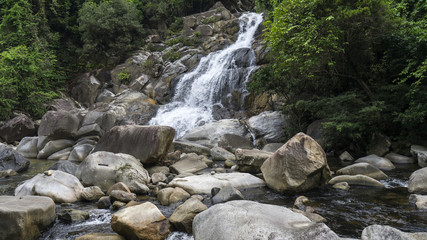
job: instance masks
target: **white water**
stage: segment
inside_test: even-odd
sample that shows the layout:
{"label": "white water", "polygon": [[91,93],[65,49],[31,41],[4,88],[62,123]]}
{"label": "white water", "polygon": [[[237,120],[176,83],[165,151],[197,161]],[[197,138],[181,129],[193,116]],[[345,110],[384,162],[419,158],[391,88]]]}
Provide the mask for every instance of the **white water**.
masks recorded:
{"label": "white water", "polygon": [[221,99],[229,95],[233,90],[244,88],[249,74],[254,70],[255,58],[253,53],[248,61],[250,66],[247,71],[246,76],[243,77],[239,76],[239,72],[234,57],[234,53],[239,49],[250,48],[252,44],[256,30],[262,21],[262,15],[254,13],[246,13],[239,18],[240,22],[240,30],[237,41],[225,49],[210,54],[202,58],[198,66],[191,72],[184,75],[177,84],[174,97],[171,103],[161,106],[156,115],[149,123],[151,125],[165,125],[173,127],[176,131],[176,137],[180,137],[189,130],[209,122],[213,121],[212,109],[215,104],[221,104]]}

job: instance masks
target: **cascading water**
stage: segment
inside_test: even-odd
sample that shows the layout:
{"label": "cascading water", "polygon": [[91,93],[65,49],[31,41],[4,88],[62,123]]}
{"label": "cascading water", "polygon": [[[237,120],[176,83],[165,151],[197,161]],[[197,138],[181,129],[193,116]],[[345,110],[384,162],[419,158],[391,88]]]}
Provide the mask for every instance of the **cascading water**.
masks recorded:
{"label": "cascading water", "polygon": [[[233,90],[245,88],[245,84],[249,75],[255,67],[255,56],[254,52],[251,48],[255,33],[259,25],[262,21],[262,15],[255,13],[246,13],[239,18],[240,22],[240,30],[236,42],[225,49],[210,54],[202,58],[198,66],[191,72],[184,75],[177,84],[172,102],[162,106],[158,111],[156,116],[148,123],[151,125],[165,125],[173,127],[176,131],[176,136],[179,137],[189,130],[209,122],[213,120],[212,111],[214,104],[221,104],[221,99],[230,95]],[[242,67],[246,69],[242,74]]]}

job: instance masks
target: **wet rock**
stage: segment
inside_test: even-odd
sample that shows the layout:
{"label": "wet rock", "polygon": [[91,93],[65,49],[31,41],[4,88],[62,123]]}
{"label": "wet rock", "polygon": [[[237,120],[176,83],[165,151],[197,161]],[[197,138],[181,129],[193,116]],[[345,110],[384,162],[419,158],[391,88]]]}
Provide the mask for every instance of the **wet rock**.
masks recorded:
{"label": "wet rock", "polygon": [[383,156],[390,151],[391,142],[389,138],[383,135],[378,133],[374,133],[372,137],[372,139],[368,147],[367,155],[371,155],[373,154],[379,156]]}
{"label": "wet rock", "polygon": [[158,195],[158,199],[161,204],[165,206],[167,206],[170,204],[179,202],[190,197],[190,194],[183,189],[178,187],[174,188],[173,188],[167,187],[169,188],[165,188],[159,191]]}
{"label": "wet rock", "polygon": [[37,145],[38,139],[38,137],[24,137],[19,143],[19,144],[16,149],[16,151],[20,153],[23,156],[27,158],[36,158],[38,153]]}
{"label": "wet rock", "polygon": [[156,184],[160,182],[164,182],[166,183],[168,179],[167,180],[167,176],[163,173],[155,173],[151,175],[151,179],[153,184]]}
{"label": "wet rock", "polygon": [[251,141],[248,139],[244,137],[238,135],[230,134],[224,134],[220,139],[217,146],[225,149],[233,153],[234,152],[239,148],[242,149],[253,149],[254,147]]}
{"label": "wet rock", "polygon": [[11,177],[12,176],[16,176],[18,173],[15,171],[11,169],[6,170],[0,171],[0,179],[3,178]]}
{"label": "wet rock", "polygon": [[0,128],[0,139],[2,139],[7,143],[14,143],[15,141],[19,141],[23,138],[28,136],[32,136],[36,135],[36,130],[34,122],[29,118],[25,115],[20,115],[8,121],[2,126]]}
{"label": "wet rock", "polygon": [[212,158],[213,161],[228,161],[226,160],[234,161],[235,159],[235,155],[223,148],[219,147],[215,147],[210,150],[211,153],[210,154]]}
{"label": "wet rock", "polygon": [[347,182],[350,185],[352,185],[367,186],[372,187],[385,188],[385,187],[382,183],[378,181],[373,178],[363,175],[340,175],[342,176],[337,176],[332,178],[332,179],[327,183],[333,185],[337,183],[343,182]]}
{"label": "wet rock", "polygon": [[189,153],[191,154],[186,154],[177,162],[170,166],[171,171],[179,175],[179,174],[190,173],[194,173],[204,169],[208,168],[208,166],[204,160],[206,158],[205,156],[201,156],[194,153]]}
{"label": "wet rock", "polygon": [[194,176],[189,176],[181,178],[174,178],[169,184],[169,186],[182,188],[192,195],[199,194],[203,194],[210,195],[211,189],[215,187],[222,188],[226,186],[232,186],[240,190],[248,188],[260,187],[265,186],[264,181],[250,174],[246,173],[239,173],[218,173],[213,175],[209,174],[200,175]]}
{"label": "wet rock", "polygon": [[361,240],[387,240],[396,239],[414,240],[427,239],[427,233],[423,232],[415,233],[409,233],[403,232],[399,230],[389,226],[377,225],[373,225],[366,227],[363,231],[361,236]]}
{"label": "wet rock", "polygon": [[68,223],[82,221],[89,219],[89,212],[80,210],[72,209],[62,209],[58,215],[58,219],[60,220]]}
{"label": "wet rock", "polygon": [[175,150],[178,150],[183,153],[195,153],[198,155],[202,155],[209,156],[210,154],[210,150],[209,148],[199,144],[191,142],[183,141],[176,141],[172,143]]}
{"label": "wet rock", "polygon": [[370,164],[382,170],[391,170],[395,168],[395,167],[391,161],[385,158],[372,154],[372,155],[367,156],[360,158],[355,161],[356,163],[365,162]]}
{"label": "wet rock", "polygon": [[109,194],[114,190],[119,190],[124,191],[130,193],[131,193],[131,191],[126,184],[122,182],[117,182],[119,183],[116,183],[109,188],[107,192],[107,195],[111,195]]}
{"label": "wet rock", "polygon": [[22,197],[6,196],[0,196],[0,239],[4,240],[15,239],[36,239],[40,236],[40,232],[52,224],[56,220],[55,205],[51,198],[39,196],[26,196]]}
{"label": "wet rock", "polygon": [[293,207],[297,209],[305,211],[306,207],[306,202],[307,204],[310,200],[305,196],[299,196],[299,198],[298,196],[294,202]]}
{"label": "wet rock", "polygon": [[115,117],[112,113],[99,111],[89,111],[85,116],[82,122],[82,127],[87,126],[92,126],[96,125],[100,127],[101,130],[105,132],[110,130],[114,125],[116,121]]}
{"label": "wet rock", "polygon": [[242,200],[245,198],[244,197],[240,191],[233,187],[229,186],[225,186],[216,194],[212,197],[211,201],[213,205],[215,204],[222,203],[234,200]]}
{"label": "wet rock", "polygon": [[412,173],[409,179],[408,186],[408,190],[410,193],[423,194],[427,194],[427,167],[422,168]]}
{"label": "wet rock", "polygon": [[301,192],[318,187],[326,182],[330,175],[330,171],[326,159],[326,155],[320,145],[312,138],[302,133],[298,133],[262,164],[261,170],[268,187],[269,187],[279,192]]}
{"label": "wet rock", "polygon": [[99,209],[109,209],[111,205],[111,201],[109,196],[105,196],[103,197],[102,197],[98,200],[97,205]]}
{"label": "wet rock", "polygon": [[323,239],[328,240],[341,239],[324,224],[311,222],[307,217],[283,207],[259,203],[250,201],[241,200],[239,201],[232,201],[222,204],[215,205],[204,211],[196,216],[193,221],[193,234],[195,240],[208,240],[227,239],[231,240],[244,239],[251,239],[255,236],[260,239]]}
{"label": "wet rock", "polygon": [[359,175],[357,174],[365,175],[378,180],[383,180],[388,178],[388,176],[383,172],[374,166],[368,163],[362,162],[361,163],[357,163],[340,169],[336,172],[338,176],[339,175]]}
{"label": "wet rock", "polygon": [[114,203],[112,205],[112,210],[115,211],[119,210],[120,209],[125,207],[126,205],[127,204],[123,202],[116,200],[118,201],[114,201]]}
{"label": "wet rock", "polygon": [[207,206],[200,201],[199,199],[195,198],[190,198],[181,205],[176,208],[173,213],[169,219],[169,221],[173,224],[176,229],[183,232],[192,233],[192,225],[194,217],[198,214],[202,212],[207,209]]}
{"label": "wet rock", "polygon": [[116,153],[124,153],[129,154],[141,160],[142,163],[153,164],[166,155],[175,135],[175,131],[173,128],[165,126],[144,126],[128,125],[126,126],[118,126],[114,127],[101,138],[98,143],[93,152],[106,151]]}
{"label": "wet rock", "polygon": [[52,175],[39,174],[30,179],[26,181],[15,189],[15,196],[20,197],[30,195],[36,195],[50,197],[53,201],[61,203],[66,203],[75,202],[81,199],[81,194],[84,187],[75,176],[64,172],[55,170],[51,170]]}
{"label": "wet rock", "polygon": [[385,155],[385,158],[389,159],[392,163],[397,164],[410,164],[415,163],[415,159],[411,157],[409,157],[395,153],[391,152],[393,153],[387,153],[389,154]]}
{"label": "wet rock", "polygon": [[74,175],[78,167],[78,165],[70,161],[66,160],[61,160],[57,162],[54,165],[48,169],[51,170],[57,170],[61,171]]}
{"label": "wet rock", "polygon": [[255,134],[256,139],[261,138],[261,137],[268,143],[283,142],[285,137],[283,129],[288,125],[283,114],[279,112],[266,111],[256,116],[251,117],[248,121],[248,125],[251,130],[251,132]]}
{"label": "wet rock", "polygon": [[117,234],[103,233],[90,233],[76,238],[75,240],[125,240],[125,238],[124,237]]}
{"label": "wet rock", "polygon": [[200,127],[195,128],[184,135],[181,139],[189,141],[194,142],[207,146],[217,146],[218,142],[223,135],[228,134],[232,134],[242,136],[246,136],[248,133],[247,129],[236,119],[225,119],[214,122],[208,123]]}
{"label": "wet rock", "polygon": [[83,161],[89,154],[92,150],[93,150],[94,146],[89,144],[82,144],[74,147],[70,154],[68,158],[68,160],[75,161]]}
{"label": "wet rock", "polygon": [[61,150],[65,149],[74,145],[74,141],[73,140],[61,139],[60,140],[56,140],[50,141],[40,150],[37,156],[38,159],[46,159],[51,155]]}
{"label": "wet rock", "polygon": [[82,104],[84,106],[88,108],[94,104],[101,87],[101,82],[94,76],[89,73],[85,73],[81,75],[75,80],[75,86],[71,89],[71,93],[72,97]]}
{"label": "wet rock", "polygon": [[106,89],[105,89],[97,96],[96,101],[97,102],[108,103],[112,102],[116,95],[112,92]]}
{"label": "wet rock", "polygon": [[120,201],[126,203],[127,203],[133,200],[136,200],[136,196],[134,193],[130,193],[125,191],[119,190],[113,190],[109,195],[111,200],[114,202],[115,201]]}
{"label": "wet rock", "polygon": [[423,195],[411,194],[409,197],[409,202],[417,207],[417,209],[424,210],[426,210],[427,208],[427,195]]}
{"label": "wet rock", "polygon": [[276,151],[285,144],[282,143],[269,143],[265,145],[262,149],[262,151],[270,152],[274,153]]}
{"label": "wet rock", "polygon": [[337,182],[339,183],[335,183],[332,187],[332,188],[336,189],[345,190],[343,191],[348,191],[350,189],[350,185],[346,182]]}
{"label": "wet rock", "polygon": [[254,173],[252,174],[260,173],[261,171],[261,167],[265,161],[266,160],[274,154],[270,152],[268,152],[263,151],[256,149],[250,150],[246,149],[237,149],[235,152],[235,158],[237,163],[239,167],[239,171],[243,172]]}
{"label": "wet rock", "polygon": [[145,194],[148,190],[147,184],[151,181],[148,173],[137,159],[131,155],[119,153],[115,154],[110,152],[99,151],[91,154],[80,164],[75,173],[85,186],[99,186],[103,191],[107,191],[114,183],[122,182],[126,184],[132,192],[139,194]]}
{"label": "wet rock", "polygon": [[157,197],[158,200],[162,205],[167,206],[169,205],[169,198],[172,193],[174,188],[169,187],[167,188],[162,189],[158,192]]}
{"label": "wet rock", "polygon": [[113,214],[111,220],[111,226],[114,231],[123,236],[127,239],[139,239],[156,240],[165,239],[169,235],[170,231],[170,224],[166,217],[163,215],[155,205],[149,202],[139,205],[123,209]]}
{"label": "wet rock", "polygon": [[419,167],[427,167],[427,147],[422,146],[418,145],[412,145],[410,151],[413,157],[417,159]]}
{"label": "wet rock", "polygon": [[71,112],[65,111],[48,111],[42,118],[38,131],[38,136],[46,136],[57,139],[62,139],[73,138],[76,134],[78,130],[80,124],[80,120],[77,115]]}
{"label": "wet rock", "polygon": [[30,164],[30,161],[12,148],[4,144],[0,143],[0,171],[7,170],[11,169],[17,172],[21,172],[27,170]]}
{"label": "wet rock", "polygon": [[82,190],[82,195],[81,195],[84,200],[91,201],[97,201],[102,197],[106,195],[102,192],[102,190],[97,186],[90,186],[92,187],[87,187]]}

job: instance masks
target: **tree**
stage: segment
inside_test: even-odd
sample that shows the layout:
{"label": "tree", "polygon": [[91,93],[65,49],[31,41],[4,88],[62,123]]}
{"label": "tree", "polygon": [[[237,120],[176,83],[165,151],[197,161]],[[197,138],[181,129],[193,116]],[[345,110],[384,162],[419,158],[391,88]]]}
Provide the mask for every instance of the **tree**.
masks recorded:
{"label": "tree", "polygon": [[134,3],[128,0],[113,0],[111,1],[102,1],[98,3],[90,1],[85,2],[79,12],[79,16],[78,20],[83,44],[82,52],[87,59],[93,63],[97,63],[102,62],[105,66],[109,63],[116,63],[124,58],[129,51],[135,49],[139,46],[142,39],[142,27],[140,23],[140,15]]}

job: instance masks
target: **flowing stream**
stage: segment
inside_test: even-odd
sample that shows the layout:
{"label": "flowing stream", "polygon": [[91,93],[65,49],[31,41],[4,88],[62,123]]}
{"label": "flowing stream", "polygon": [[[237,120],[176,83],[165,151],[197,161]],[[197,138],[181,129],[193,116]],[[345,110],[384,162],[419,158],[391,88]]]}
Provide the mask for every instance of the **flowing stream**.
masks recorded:
{"label": "flowing stream", "polygon": [[[245,87],[245,83],[248,77],[255,67],[255,56],[254,51],[250,49],[257,29],[262,21],[262,15],[255,13],[246,13],[239,18],[240,22],[240,29],[237,41],[225,49],[212,53],[202,58],[199,64],[193,71],[186,74],[180,79],[176,87],[174,96],[172,102],[161,106],[156,115],[149,123],[151,125],[165,125],[173,127],[177,132],[176,136],[179,137],[189,130],[209,122],[213,121],[212,110],[215,104],[221,105],[221,100],[225,97],[230,97],[232,91],[236,89],[241,89]],[[242,74],[241,68],[245,69],[244,74]]]}

